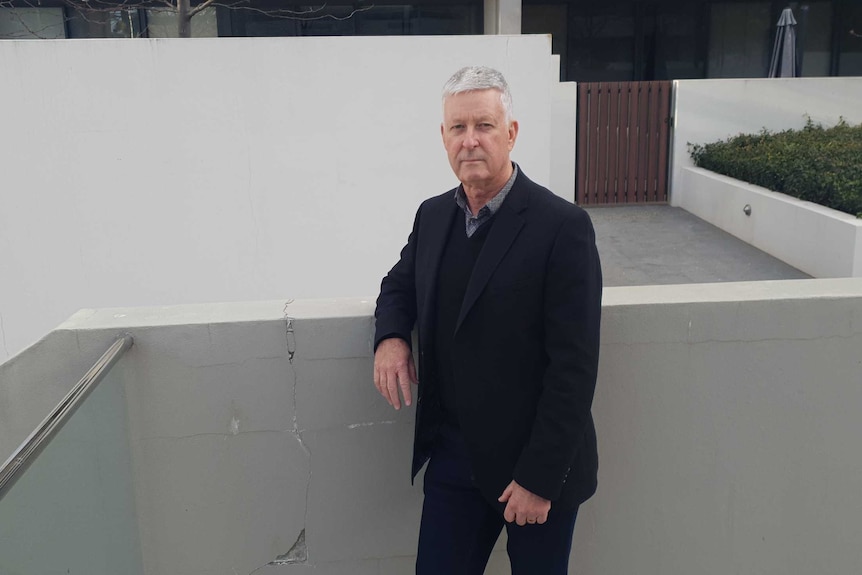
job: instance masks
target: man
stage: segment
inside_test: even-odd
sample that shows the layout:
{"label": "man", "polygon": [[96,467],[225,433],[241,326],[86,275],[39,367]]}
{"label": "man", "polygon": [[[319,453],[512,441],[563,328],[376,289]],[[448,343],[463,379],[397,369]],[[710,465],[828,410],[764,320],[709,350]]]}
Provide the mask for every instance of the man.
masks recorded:
{"label": "man", "polygon": [[417,568],[418,575],[482,574],[495,541],[505,523],[513,575],[566,574],[577,507],[595,492],[597,467],[595,431],[590,411],[596,379],[599,348],[601,273],[591,221],[584,211],[529,180],[509,158],[520,128],[512,116],[511,96],[504,77],[494,69],[470,66],[459,71],[444,85],[442,137],[451,167],[462,184],[456,189],[425,201],[417,212],[413,229],[396,265],[383,280],[376,311],[374,384],[395,410],[412,402],[411,383],[418,383],[410,343],[413,326],[418,326],[419,389],[414,444],[413,477],[430,458],[424,479],[425,499],[420,529]]}

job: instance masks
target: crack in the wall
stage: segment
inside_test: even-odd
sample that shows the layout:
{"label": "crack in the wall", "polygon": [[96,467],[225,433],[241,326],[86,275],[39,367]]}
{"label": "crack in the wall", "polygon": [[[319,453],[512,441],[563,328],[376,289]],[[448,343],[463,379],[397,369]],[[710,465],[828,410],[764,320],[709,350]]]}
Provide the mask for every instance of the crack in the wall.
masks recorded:
{"label": "crack in the wall", "polygon": [[231,429],[228,433],[214,432],[208,432],[178,436],[152,436],[142,437],[132,441],[137,442],[155,440],[183,440],[209,436],[228,438],[240,435],[260,434],[269,433],[275,433],[282,434],[286,432],[292,433],[291,430],[270,429],[242,431],[237,428],[236,433]]}
{"label": "crack in the wall", "polygon": [[307,558],[306,532],[304,528],[303,528],[295,543],[287,553],[278,556],[270,565],[287,565],[301,563],[307,563],[308,557]]}
{"label": "crack in the wall", "polygon": [[359,428],[368,427],[379,425],[388,425],[397,423],[397,420],[384,420],[386,421],[370,422],[366,422],[347,425],[347,429],[351,430]]}
{"label": "crack in the wall", "polygon": [[249,575],[253,575],[268,566],[286,566],[298,564],[309,565],[308,558],[306,540],[306,530],[303,528],[294,544],[287,553],[277,556],[276,559],[253,570]]}
{"label": "crack in the wall", "polygon": [[285,331],[288,354],[288,360],[292,374],[293,398],[292,432],[296,437],[302,449],[310,456],[310,453],[303,441],[302,434],[298,424],[298,407],[297,403],[298,385],[298,375],[294,361],[296,350],[296,340],[294,326],[294,318],[290,317],[288,313],[288,307],[294,300],[290,300],[284,305],[285,323]]}
{"label": "crack in the wall", "polygon": [[[298,424],[298,406],[297,402],[298,388],[298,373],[294,362],[297,346],[294,324],[295,319],[289,315],[289,305],[295,301],[291,299],[286,302],[283,309],[285,324],[285,333],[289,364],[293,380],[293,415],[292,419],[293,425],[292,433],[296,438],[300,446],[306,454],[308,459],[308,473],[306,486],[305,507],[303,526],[307,525],[311,481],[312,475],[311,453],[303,441],[302,432]],[[305,540],[305,528],[304,526],[300,536],[302,542],[303,556],[303,563],[307,562],[308,552]],[[300,542],[299,538],[294,547]]]}
{"label": "crack in the wall", "polygon": [[293,299],[286,301],[283,310],[284,317],[286,324],[286,344],[288,351],[288,358],[290,363],[292,364],[296,350],[296,341],[293,323],[295,318],[290,317],[288,311],[289,306],[293,303]]}

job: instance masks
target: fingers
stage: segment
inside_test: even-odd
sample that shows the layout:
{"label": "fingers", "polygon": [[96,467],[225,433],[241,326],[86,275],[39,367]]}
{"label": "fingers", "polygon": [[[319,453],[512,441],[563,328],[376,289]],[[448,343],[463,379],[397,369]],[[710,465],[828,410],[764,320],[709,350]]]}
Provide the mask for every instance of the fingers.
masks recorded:
{"label": "fingers", "polygon": [[388,391],[385,385],[385,375],[379,368],[375,367],[374,372],[374,385],[377,390],[387,401],[391,406],[391,401],[388,395]]}
{"label": "fingers", "polygon": [[419,384],[414,361],[413,361],[412,355],[409,359],[408,368],[410,380],[415,384]]}
{"label": "fingers", "polygon": [[401,400],[398,396],[398,372],[391,372],[391,371],[386,374],[386,390],[389,395],[389,404],[396,409],[401,409]]}
{"label": "fingers", "polygon": [[542,524],[546,523],[548,517],[547,513],[531,516],[529,512],[523,510],[517,511],[514,509],[514,505],[510,502],[506,507],[503,514],[505,521],[511,523],[513,522],[520,526],[536,524]]}
{"label": "fingers", "polygon": [[508,504],[505,509],[503,515],[506,522],[510,523],[516,520],[516,515],[513,509],[511,504]]}
{"label": "fingers", "polygon": [[387,384],[387,376],[386,372],[376,367],[375,366],[374,375],[374,380],[375,386],[378,391],[387,401],[392,406],[392,402],[389,395]]}
{"label": "fingers", "polygon": [[551,502],[535,495],[513,481],[505,488],[498,501],[507,503],[503,515],[505,520],[510,523],[514,522],[520,526],[531,524],[544,524],[547,520],[551,505]]}
{"label": "fingers", "polygon": [[508,502],[503,514],[505,521],[510,523],[516,520],[517,516],[514,506],[510,500],[514,490],[513,482],[506,487],[501,495],[497,500],[501,502]]}
{"label": "fingers", "polygon": [[526,514],[522,513],[516,513],[515,516],[515,523],[520,526],[524,526],[527,522],[526,518]]}
{"label": "fingers", "polygon": [[408,356],[406,373],[399,372],[399,380],[400,386],[404,400],[406,406],[410,406],[412,402],[412,395],[411,384],[418,384],[418,378],[416,374],[416,369],[412,354]]}
{"label": "fingers", "polygon": [[411,387],[412,379],[409,373],[409,368],[398,373],[397,379],[400,385],[401,392],[404,399],[404,404],[410,407],[412,398],[411,395]]}
{"label": "fingers", "polygon": [[409,407],[412,403],[412,393],[410,385],[417,382],[415,367],[410,349],[406,342],[399,338],[392,338],[381,341],[375,353],[374,372],[374,383],[379,393],[386,399],[389,404],[397,410],[401,408],[403,396],[403,403]]}
{"label": "fingers", "polygon": [[546,523],[548,515],[546,514],[542,515],[539,515],[539,516],[536,521],[537,524],[542,524]]}
{"label": "fingers", "polygon": [[504,490],[502,494],[498,499],[499,502],[507,502],[510,498],[513,491],[513,487],[511,483],[510,483]]}

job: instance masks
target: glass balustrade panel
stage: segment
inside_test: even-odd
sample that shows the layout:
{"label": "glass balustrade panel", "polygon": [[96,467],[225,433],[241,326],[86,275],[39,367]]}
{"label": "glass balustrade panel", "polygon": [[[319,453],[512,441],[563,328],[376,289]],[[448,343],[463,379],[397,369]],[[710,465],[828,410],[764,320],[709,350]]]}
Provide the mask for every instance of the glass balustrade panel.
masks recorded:
{"label": "glass balustrade panel", "polygon": [[0,501],[0,572],[4,575],[61,575],[79,573],[93,575],[142,574],[141,555],[135,506],[126,404],[119,363],[96,387]]}

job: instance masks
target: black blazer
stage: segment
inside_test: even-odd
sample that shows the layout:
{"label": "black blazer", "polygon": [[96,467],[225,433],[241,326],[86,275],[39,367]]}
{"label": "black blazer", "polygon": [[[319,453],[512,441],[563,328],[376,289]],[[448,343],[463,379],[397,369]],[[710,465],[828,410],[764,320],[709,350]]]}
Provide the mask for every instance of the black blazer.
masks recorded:
{"label": "black blazer", "polygon": [[[593,226],[586,212],[531,181],[520,170],[511,191],[495,215],[493,226],[479,255],[465,293],[453,341],[453,367],[458,421],[471,456],[476,485],[493,505],[511,480],[562,507],[575,507],[595,493],[598,463],[595,430],[590,410],[597,376],[602,282]],[[437,271],[451,225],[464,226],[464,216],[455,203],[453,190],[423,202],[416,215],[413,229],[397,263],[383,280],[376,310],[375,350],[381,340],[395,336],[410,342],[413,326],[418,324],[418,356],[419,386],[412,472],[414,477],[427,460],[441,419],[440,402],[433,371],[435,299]]]}

